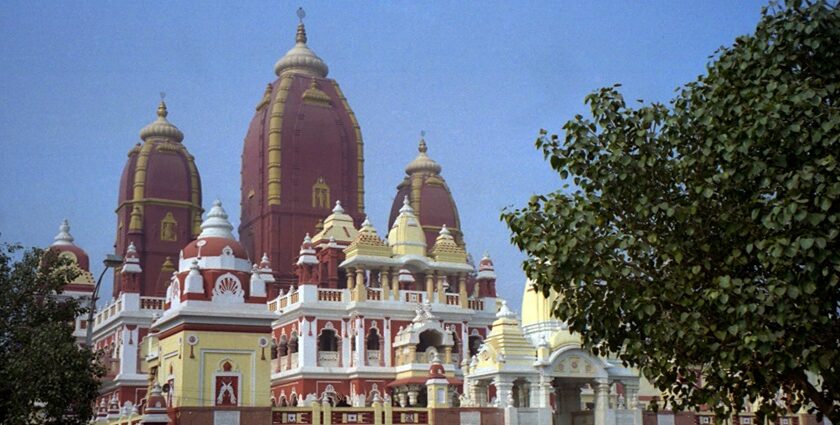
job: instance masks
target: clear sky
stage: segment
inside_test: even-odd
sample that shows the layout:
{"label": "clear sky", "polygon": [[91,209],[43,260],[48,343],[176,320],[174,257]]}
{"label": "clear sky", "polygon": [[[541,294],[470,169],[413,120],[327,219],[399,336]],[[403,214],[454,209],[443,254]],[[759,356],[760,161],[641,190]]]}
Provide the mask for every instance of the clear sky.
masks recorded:
{"label": "clear sky", "polygon": [[[583,96],[600,87],[620,83],[627,100],[668,101],[676,88],[702,74],[709,57],[720,45],[730,45],[736,36],[754,31],[763,1],[677,1],[419,2],[279,1],[193,2],[179,1],[39,2],[6,0],[0,13],[0,240],[41,247],[51,243],[61,219],[69,218],[77,244],[90,253],[93,272],[98,275],[104,255],[113,250],[118,182],[128,151],[139,139],[139,130],[154,119],[160,92],[165,90],[170,120],[185,133],[185,145],[194,156],[202,179],[205,209],[216,198],[221,199],[238,227],[241,147],[248,124],[267,83],[274,80],[273,65],[294,43],[297,6],[305,7],[309,46],[326,61],[359,119],[365,143],[367,212],[381,235],[405,165],[414,158],[420,130],[425,130],[430,156],[439,162],[457,203],[468,248],[477,259],[487,250],[496,264],[499,291],[518,311],[525,278],[520,266],[523,256],[509,242],[509,231],[498,218],[503,207],[524,205],[530,195],[558,190],[563,183],[533,147],[539,128],[557,132],[575,113],[586,113]],[[110,282],[102,294],[110,297]]]}

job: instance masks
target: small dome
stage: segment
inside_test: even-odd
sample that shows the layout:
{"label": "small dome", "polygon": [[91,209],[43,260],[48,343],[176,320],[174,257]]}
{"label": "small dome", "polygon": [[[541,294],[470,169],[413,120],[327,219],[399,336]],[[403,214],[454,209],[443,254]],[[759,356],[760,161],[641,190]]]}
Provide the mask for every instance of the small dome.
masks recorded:
{"label": "small dome", "polygon": [[70,257],[79,267],[82,270],[86,272],[89,270],[89,258],[87,253],[81,248],[75,245],[73,236],[70,233],[70,227],[68,219],[64,219],[59,227],[59,233],[55,236],[53,244],[49,248],[55,251],[62,255]]}
{"label": "small dome", "polygon": [[[277,77],[286,72],[293,72],[320,77],[326,77],[328,73],[328,67],[325,62],[312,51],[307,45],[307,38],[304,24],[301,20],[297,28],[296,39],[296,45],[287,52],[275,65],[275,72]],[[303,10],[299,8],[299,14]]]}
{"label": "small dome", "polygon": [[406,174],[410,175],[416,173],[440,174],[442,167],[432,159],[426,154],[427,150],[427,146],[425,140],[421,137],[418,148],[419,153],[416,158],[407,165],[405,169]]}
{"label": "small dome", "polygon": [[189,243],[182,251],[183,259],[190,258],[220,256],[224,254],[226,249],[230,249],[233,256],[240,259],[248,260],[247,252],[242,246],[234,237],[232,233],[233,227],[228,220],[228,216],[219,200],[216,200],[201,225],[202,232],[197,239]]}
{"label": "small dome", "polygon": [[145,141],[156,138],[172,140],[172,141],[180,143],[184,137],[183,133],[175,126],[169,122],[166,118],[168,114],[165,102],[162,99],[157,110],[157,114],[158,118],[153,122],[144,127],[140,132],[141,139]]}

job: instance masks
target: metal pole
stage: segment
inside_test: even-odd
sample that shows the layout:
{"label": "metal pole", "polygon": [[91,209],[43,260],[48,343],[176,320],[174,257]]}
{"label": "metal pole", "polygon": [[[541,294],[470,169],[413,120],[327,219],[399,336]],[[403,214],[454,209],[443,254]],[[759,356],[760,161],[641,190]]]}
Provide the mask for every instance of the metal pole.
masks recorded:
{"label": "metal pole", "polygon": [[123,260],[122,257],[108,253],[103,261],[104,268],[98,278],[92,294],[91,295],[88,314],[85,345],[89,348],[91,348],[92,342],[93,326],[95,307],[101,283],[104,276],[108,269],[116,267],[122,264]]}

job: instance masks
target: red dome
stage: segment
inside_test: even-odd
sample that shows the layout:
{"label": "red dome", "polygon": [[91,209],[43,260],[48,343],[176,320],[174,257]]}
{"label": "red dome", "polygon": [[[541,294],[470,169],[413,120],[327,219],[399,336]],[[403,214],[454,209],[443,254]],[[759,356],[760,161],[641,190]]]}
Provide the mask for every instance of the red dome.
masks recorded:
{"label": "red dome", "polygon": [[404,197],[408,196],[411,205],[417,215],[424,230],[428,249],[433,247],[442,226],[446,225],[459,245],[463,245],[463,237],[460,227],[460,220],[457,208],[451,193],[443,177],[438,174],[442,168],[426,155],[426,142],[421,138],[419,150],[420,154],[406,167],[407,177],[397,186],[398,191],[392,206],[388,224],[390,228],[398,216]]}
{"label": "red dome", "polygon": [[[165,103],[161,102],[158,108],[156,119],[140,131],[142,142],[137,144],[130,150],[120,181],[118,192],[116,254],[123,255],[131,242],[135,244],[139,261],[143,270],[141,274],[139,288],[142,296],[161,296],[165,291],[171,265],[166,258],[177,258],[182,247],[197,236],[202,211],[201,204],[201,182],[193,157],[182,143],[183,133],[166,119],[168,114]],[[118,295],[122,289],[119,281],[115,285],[114,295]]]}
{"label": "red dome", "polygon": [[245,249],[238,241],[231,239],[216,237],[201,237],[193,241],[183,248],[183,258],[194,258],[199,256],[199,252],[202,257],[211,257],[223,255],[225,248],[229,247],[236,258],[248,260],[248,255]]}
{"label": "red dome", "polygon": [[58,253],[60,255],[64,253],[70,254],[77,264],[80,269],[86,272],[89,272],[89,256],[83,249],[74,244],[74,239],[70,232],[70,226],[68,221],[66,218],[59,227],[59,233],[55,236],[53,244],[48,248],[51,250]]}
{"label": "red dome", "polygon": [[358,225],[364,217],[363,146],[358,123],[336,81],[326,78],[326,69],[308,48],[303,26],[298,27],[297,45],[277,64],[278,79],[268,86],[260,101],[245,138],[242,157],[241,214],[239,233],[242,242],[253,258],[268,254],[279,283],[288,284],[294,281],[292,265],[306,233],[314,230],[317,223],[329,214],[336,201],[341,201],[346,211]]}

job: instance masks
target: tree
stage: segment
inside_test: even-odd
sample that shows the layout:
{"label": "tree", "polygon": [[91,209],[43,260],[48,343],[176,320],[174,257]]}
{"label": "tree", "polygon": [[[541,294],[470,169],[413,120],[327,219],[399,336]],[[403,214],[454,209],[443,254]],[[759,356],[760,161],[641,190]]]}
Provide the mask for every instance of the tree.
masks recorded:
{"label": "tree", "polygon": [[627,364],[638,366],[676,410],[708,405],[720,416],[741,411],[745,400],[760,402],[758,414],[773,416],[785,410],[810,406],[840,424],[840,333],[840,168],[837,163],[840,152],[840,13],[834,3],[793,1],[765,8],[754,34],[737,38],[733,46],[716,51],[704,75],[681,88],[669,105],[654,103],[628,107],[617,87],[603,88],[586,97],[592,117],[577,116],[564,125],[565,138],[542,131],[536,143],[554,170],[574,184],[552,194],[534,196],[524,208],[504,210],[502,217],[512,231],[512,241],[529,256],[523,268],[543,294],[553,289],[560,294],[552,312],[583,337],[584,344],[598,354],[615,353]]}
{"label": "tree", "polygon": [[100,378],[104,372],[90,349],[79,347],[72,335],[74,319],[86,310],[75,299],[61,296],[62,287],[78,275],[79,269],[67,259],[59,256],[53,250],[43,251],[36,249],[22,251],[21,246],[2,244],[0,251],[0,345],[0,413],[0,424],[85,424],[93,415],[93,401],[97,394]]}

